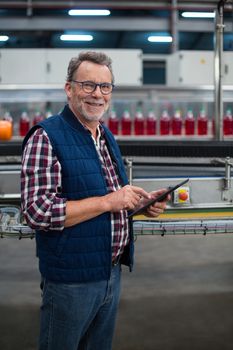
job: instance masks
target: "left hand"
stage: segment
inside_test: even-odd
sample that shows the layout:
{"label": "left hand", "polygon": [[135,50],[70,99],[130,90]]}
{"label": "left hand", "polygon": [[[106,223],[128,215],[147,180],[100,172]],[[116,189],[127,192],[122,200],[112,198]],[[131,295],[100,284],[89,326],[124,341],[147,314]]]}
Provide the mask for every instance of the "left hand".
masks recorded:
{"label": "left hand", "polygon": [[[147,208],[144,214],[145,216],[150,217],[157,217],[161,214],[163,213],[166,208],[166,204],[171,198],[171,196],[169,194],[164,201],[159,202],[155,202],[154,204]],[[150,192],[151,198],[155,198],[164,193],[164,192],[168,190],[166,188],[164,189],[160,189],[156,191]]]}

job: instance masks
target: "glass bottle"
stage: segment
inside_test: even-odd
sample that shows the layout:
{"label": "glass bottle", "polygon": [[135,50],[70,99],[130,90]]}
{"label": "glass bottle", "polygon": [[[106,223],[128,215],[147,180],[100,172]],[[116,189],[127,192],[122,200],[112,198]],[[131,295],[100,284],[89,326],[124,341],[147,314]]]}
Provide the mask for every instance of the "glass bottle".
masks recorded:
{"label": "glass bottle", "polygon": [[198,135],[207,135],[208,133],[208,119],[206,115],[206,113],[204,109],[202,109],[199,114],[197,120],[197,130]]}
{"label": "glass bottle", "polygon": [[8,111],[6,111],[3,116],[3,120],[5,120],[11,123],[11,136],[13,136],[14,125],[13,124],[13,118],[10,112]]}
{"label": "glass bottle", "polygon": [[144,135],[145,133],[145,120],[142,111],[139,109],[138,108],[135,114],[134,123],[134,134],[137,135]]}
{"label": "glass bottle", "polygon": [[175,135],[181,135],[182,133],[182,123],[183,125],[182,121],[181,112],[178,110],[176,110],[174,115],[172,119],[172,134]]}
{"label": "glass bottle", "polygon": [[194,135],[195,133],[195,121],[193,113],[191,109],[189,109],[185,117],[185,135]]}
{"label": "glass bottle", "polygon": [[19,122],[19,135],[23,137],[27,134],[30,128],[30,119],[28,113],[25,111],[24,110],[21,114]]}
{"label": "glass bottle", "polygon": [[126,108],[126,110],[124,110],[121,121],[121,131],[122,135],[131,135],[132,123],[131,117],[129,112]]}
{"label": "glass bottle", "polygon": [[108,122],[108,126],[110,130],[114,135],[118,135],[119,131],[119,120],[116,113],[115,109],[112,109],[109,116]]}
{"label": "glass bottle", "polygon": [[40,111],[36,111],[36,112],[33,119],[33,125],[35,125],[44,120],[44,116],[43,115]]}
{"label": "glass bottle", "polygon": [[160,118],[160,135],[168,135],[170,134],[171,120],[170,116],[169,115],[167,110],[163,110],[163,111]]}
{"label": "glass bottle", "polygon": [[153,109],[149,110],[146,120],[146,134],[149,135],[155,135],[157,132],[157,122],[155,114],[153,110],[151,110]]}
{"label": "glass bottle", "polygon": [[228,109],[225,114],[223,118],[223,131],[224,135],[229,136],[229,135],[233,135],[233,120],[232,113],[230,109]]}

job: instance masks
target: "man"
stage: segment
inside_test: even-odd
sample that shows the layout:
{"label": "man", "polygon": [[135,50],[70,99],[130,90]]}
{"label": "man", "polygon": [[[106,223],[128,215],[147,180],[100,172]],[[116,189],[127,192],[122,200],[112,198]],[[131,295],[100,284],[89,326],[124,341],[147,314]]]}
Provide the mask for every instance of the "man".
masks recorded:
{"label": "man", "polygon": [[[133,245],[132,226],[127,217],[127,211],[139,207],[149,198],[161,194],[165,190],[159,190],[151,195],[138,186],[129,186],[118,146],[108,128],[101,124],[100,120],[109,107],[114,81],[110,59],[104,53],[84,52],[69,62],[67,80],[65,86],[68,104],[61,113],[46,120],[33,127],[23,142],[22,185],[22,210],[28,225],[36,230],[37,253],[39,258],[39,267],[42,277],[43,299],[41,309],[41,324],[39,344],[39,350],[111,350],[120,290],[121,263],[131,267],[133,263]],[[146,215],[155,217],[162,213],[166,205],[165,201],[149,207]]]}

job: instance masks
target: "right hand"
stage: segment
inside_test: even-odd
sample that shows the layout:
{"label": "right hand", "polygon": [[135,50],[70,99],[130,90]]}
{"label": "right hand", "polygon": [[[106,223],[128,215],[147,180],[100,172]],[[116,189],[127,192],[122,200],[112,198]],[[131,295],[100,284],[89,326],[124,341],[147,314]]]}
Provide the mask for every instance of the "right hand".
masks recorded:
{"label": "right hand", "polygon": [[132,210],[136,208],[139,204],[142,198],[149,199],[151,198],[151,195],[141,188],[137,186],[127,185],[118,190],[110,193],[105,196],[105,200],[107,203],[108,207],[108,211],[115,212],[117,212],[121,210]]}

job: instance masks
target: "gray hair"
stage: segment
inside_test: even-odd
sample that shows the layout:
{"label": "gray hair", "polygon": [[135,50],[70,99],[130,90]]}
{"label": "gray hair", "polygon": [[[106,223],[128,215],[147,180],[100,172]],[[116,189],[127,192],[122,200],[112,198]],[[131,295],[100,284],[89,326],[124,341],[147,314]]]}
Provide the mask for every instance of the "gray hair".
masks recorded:
{"label": "gray hair", "polygon": [[67,71],[67,76],[66,80],[67,82],[71,82],[73,80],[75,72],[77,71],[80,65],[83,61],[89,61],[98,64],[107,66],[112,76],[112,83],[114,83],[114,77],[112,67],[112,62],[111,58],[106,55],[106,54],[102,52],[89,51],[85,51],[80,53],[77,57],[74,57],[70,60]]}

